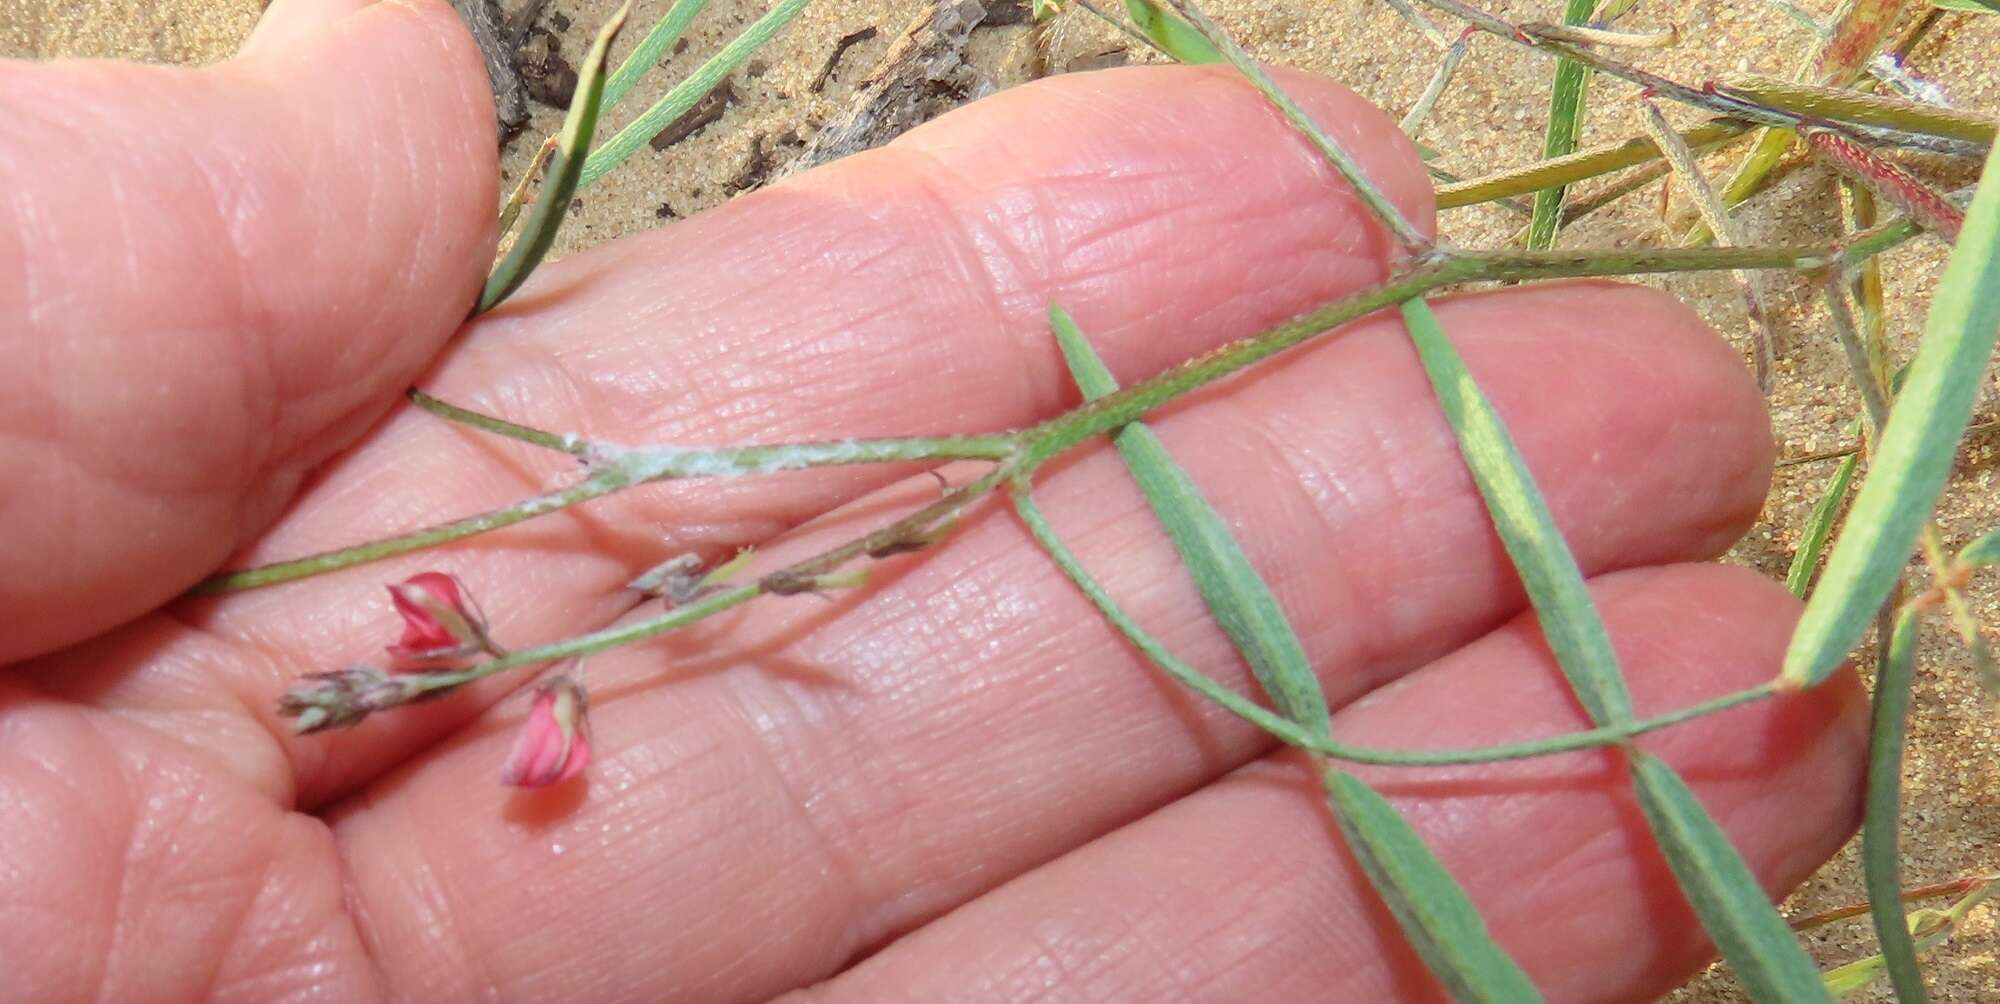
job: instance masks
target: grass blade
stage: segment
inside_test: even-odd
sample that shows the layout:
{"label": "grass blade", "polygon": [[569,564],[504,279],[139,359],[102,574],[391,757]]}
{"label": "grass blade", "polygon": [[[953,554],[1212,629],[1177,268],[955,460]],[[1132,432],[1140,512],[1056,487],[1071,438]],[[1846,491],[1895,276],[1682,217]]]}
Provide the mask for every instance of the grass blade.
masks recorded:
{"label": "grass blade", "polygon": [[674,4],[610,75],[606,83],[603,108],[608,110],[616,106],[622,99],[660,60],[683,35],[691,22],[710,0],[677,0]]}
{"label": "grass blade", "polygon": [[1873,703],[1862,855],[1865,882],[1883,961],[1901,1004],[1920,1004],[1928,998],[1917,962],[1917,948],[1906,921],[1899,869],[1898,837],[1902,760],[1910,702],[1914,656],[1918,634],[1918,612],[1907,607],[1897,618],[1886,656],[1879,667]]}
{"label": "grass blade", "polygon": [[624,127],[590,155],[582,170],[581,185],[588,185],[610,171],[711,91],[721,80],[795,18],[811,0],[780,0],[776,5],[685,79]]}
{"label": "grass blade", "polygon": [[1843,458],[1822,496],[1808,518],[1801,541],[1786,575],[1786,587],[1797,597],[1804,599],[1842,505],[1846,498],[1859,462],[1858,453]]}
{"label": "grass blade", "polygon": [[1213,64],[1225,61],[1223,55],[1197,31],[1183,20],[1163,10],[1150,0],[1125,0],[1125,8],[1134,25],[1162,50],[1181,63],[1193,65]]}
{"label": "grass blade", "polygon": [[1679,775],[1660,759],[1636,749],[1628,754],[1640,807],[1693,908],[1753,1001],[1793,1003],[1831,1000],[1818,971],[1780,915],[1774,909],[1752,873]]}
{"label": "grass blade", "polygon": [[[1590,75],[1590,68],[1571,59],[1559,59],[1555,72],[1550,105],[1550,112],[1542,155],[1543,159],[1567,156],[1575,151],[1580,132],[1584,97]],[[1554,187],[1540,190],[1536,194],[1526,247],[1532,250],[1553,248],[1566,187]],[[1565,25],[1580,25],[1589,20],[1595,6],[1594,0],[1566,0],[1563,19]]]}
{"label": "grass blade", "polygon": [[1475,383],[1427,303],[1419,297],[1402,305],[1405,324],[1504,545],[1535,608],[1548,643],[1569,682],[1597,725],[1629,721],[1633,710],[1608,636],[1593,606],[1579,570],[1512,439],[1491,404]]}
{"label": "grass blade", "polygon": [[1989,156],[1960,238],[1937,289],[1922,340],[1871,462],[1871,472],[1855,498],[1846,529],[1838,540],[1786,654],[1780,682],[1790,686],[1811,686],[1830,676],[1861,637],[1874,614],[1893,589],[1949,473],[2000,329],[2000,146]]}
{"label": "grass blade", "polygon": [[1530,980],[1490,935],[1490,931],[1461,887],[1387,800],[1354,775],[1333,769],[1324,780],[1336,821],[1351,850],[1419,956],[1456,1001],[1524,1004],[1544,1000]]}
{"label": "grass blade", "polygon": [[[1323,692],[1299,641],[1270,590],[1231,535],[1226,524],[1149,428],[1137,422],[1125,426],[1113,438],[1118,450],[1190,572],[1210,612],[1238,648],[1279,712],[1318,734],[1329,733],[1329,714]],[[1057,305],[1049,308],[1052,327],[1072,374],[1088,401],[1115,392],[1118,386],[1071,317]]]}
{"label": "grass blade", "polygon": [[604,25],[578,69],[578,83],[544,181],[522,227],[521,233],[502,260],[491,272],[473,314],[486,312],[510,296],[528,277],[550,249],[577,188],[601,110],[604,87],[604,69],[610,45],[629,15],[629,0]]}

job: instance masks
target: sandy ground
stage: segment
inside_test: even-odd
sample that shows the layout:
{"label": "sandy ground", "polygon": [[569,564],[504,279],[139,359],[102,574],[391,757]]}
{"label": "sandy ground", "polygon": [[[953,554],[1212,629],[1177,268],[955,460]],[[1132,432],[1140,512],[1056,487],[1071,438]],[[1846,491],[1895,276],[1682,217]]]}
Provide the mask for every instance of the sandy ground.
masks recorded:
{"label": "sandy ground", "polygon": [[[822,0],[733,79],[739,99],[715,124],[662,152],[644,151],[586,194],[559,255],[723,202],[760,142],[778,158],[838,111],[911,13],[911,0]],[[1915,885],[1997,870],[2000,823],[2000,737],[1962,649],[1940,628],[1922,645],[1905,817],[1906,881]],[[1374,0],[1211,0],[1210,11],[1261,57],[1325,72],[1398,113],[1410,105],[1435,66],[1434,50],[1415,31]],[[198,64],[227,57],[256,20],[259,0],[0,0],[0,56],[100,56]],[[1466,176],[1535,159],[1551,63],[1483,37],[1420,135],[1444,153],[1442,165]],[[1780,333],[1778,379],[1771,403],[1782,457],[1841,447],[1858,405],[1815,293],[1806,281],[1784,276],[1771,286]],[[1685,81],[1744,71],[1788,75],[1812,41],[1808,31],[1759,0],[1690,4],[1675,14],[1691,44],[1634,58]],[[1915,62],[1963,107],[2000,109],[2000,17],[1960,17],[1920,47]],[[1780,469],[1762,521],[1731,558],[1780,577],[1833,464],[1809,463]],[[1967,444],[1938,521],[1954,547],[2000,524],[2000,500],[1993,491],[1999,437],[1985,434]],[[1953,944],[1927,957],[1937,999],[1967,1002],[2000,999],[1992,913],[1981,909]],[[1744,215],[1753,239],[1825,239],[1832,186],[1826,173],[1810,168],[1796,173]],[[1940,243],[1919,240],[1887,258],[1892,338],[1907,352],[1945,257]],[[690,33],[689,44],[612,119],[614,127],[714,51],[764,8],[764,0],[716,0]],[[1641,195],[1566,232],[1565,247],[1605,246],[1657,241],[1662,233],[1653,199]],[[1664,281],[1739,345],[1747,346],[1750,328],[1730,279],[1713,275]],[[1025,26],[976,32],[971,57],[986,79],[1003,87],[1024,77],[1034,42]],[[1812,912],[1863,899],[1852,847],[1792,898],[1791,911]],[[565,54],[578,55],[615,0],[551,0],[542,23],[569,23],[559,34]],[[1623,84],[1595,85],[1585,142],[1622,138],[1637,131]],[[1053,67],[1124,46],[1120,39],[1079,16],[1043,44]],[[1468,246],[1505,242],[1519,221],[1496,209],[1474,208],[1444,215],[1446,237]],[[1851,922],[1812,936],[1814,952],[1827,965],[1852,960],[1869,949],[1865,924]],[[809,86],[840,37],[871,25],[881,33],[849,50],[821,94]],[[1725,976],[1710,973],[1672,998],[1686,1003],[1740,1000]],[[536,104],[526,138],[549,134],[560,122],[560,111]],[[1974,593],[1983,620],[2000,615],[2000,593],[1989,578]],[[1555,3],[1487,5],[1529,19],[1552,19]],[[1648,5],[1626,22],[1635,30],[1663,26],[1664,5]],[[504,154],[510,182],[534,144],[517,140]],[[667,0],[640,0],[633,23],[650,24],[668,5]],[[1990,390],[1974,421],[2000,417]],[[1824,17],[1835,0],[1808,0],[1802,6]],[[1879,987],[1858,999],[1890,1000]]]}

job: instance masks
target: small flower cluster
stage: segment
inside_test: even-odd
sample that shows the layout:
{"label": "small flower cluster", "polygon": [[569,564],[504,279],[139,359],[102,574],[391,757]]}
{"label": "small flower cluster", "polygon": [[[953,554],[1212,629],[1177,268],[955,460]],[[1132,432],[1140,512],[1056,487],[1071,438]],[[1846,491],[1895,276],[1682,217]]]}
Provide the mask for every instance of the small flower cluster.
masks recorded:
{"label": "small flower cluster", "polygon": [[[349,726],[378,711],[442,695],[463,681],[456,671],[476,657],[502,658],[506,653],[491,637],[486,619],[457,578],[441,572],[425,572],[387,587],[395,610],[403,618],[404,628],[398,643],[384,647],[396,667],[391,672],[364,665],[310,675],[280,698],[278,712],[296,719],[296,729],[302,733]],[[554,784],[578,775],[592,757],[586,716],[587,696],[580,682],[566,673],[537,686],[527,719],[502,768],[502,781],[509,785],[532,787]]]}

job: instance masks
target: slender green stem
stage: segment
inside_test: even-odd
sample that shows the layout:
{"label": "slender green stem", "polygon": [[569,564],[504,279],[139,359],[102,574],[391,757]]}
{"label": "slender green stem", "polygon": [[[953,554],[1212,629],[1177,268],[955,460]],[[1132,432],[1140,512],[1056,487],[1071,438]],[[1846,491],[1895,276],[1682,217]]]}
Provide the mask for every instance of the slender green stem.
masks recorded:
{"label": "slender green stem", "polygon": [[521,425],[444,402],[418,389],[412,388],[407,393],[412,403],[424,410],[447,420],[491,433],[549,449],[567,453],[582,459],[588,457],[587,444],[573,436],[559,435]]}
{"label": "slender green stem", "polygon": [[1870,365],[1869,355],[1842,289],[1844,283],[1839,273],[1834,273],[1824,285],[1823,291],[1836,337],[1848,362],[1851,374],[1862,398],[1871,438],[1877,434],[1887,419],[1889,404],[1884,388],[1878,385]]}
{"label": "slender green stem", "polygon": [[[484,514],[355,547],[211,577],[195,589],[202,593],[237,591],[321,574],[486,532],[646,482],[683,477],[738,476],[827,465],[971,459],[1000,461],[977,495],[954,492],[952,514],[993,488],[993,477],[1027,475],[1051,458],[1093,436],[1108,433],[1191,391],[1328,332],[1349,321],[1439,288],[1460,283],[1745,268],[1816,268],[1860,262],[1920,232],[1912,222],[1898,218],[1836,245],[1812,246],[1431,254],[1375,287],[1351,295],[1253,337],[1234,342],[1029,429],[1010,434],[859,440],[703,449],[669,446],[627,447],[581,439],[596,473],[574,486]],[[898,541],[880,539],[849,542],[842,558],[921,542],[913,539]],[[492,419],[529,435],[549,435]]]}
{"label": "slender green stem", "polygon": [[1407,249],[1421,251],[1431,247],[1431,240],[1421,233],[1366,174],[1354,157],[1312,119],[1233,39],[1202,12],[1193,0],[1171,0],[1177,12],[1191,23],[1241,73],[1311,141],[1349,184],[1380,222],[1392,232]]}
{"label": "slender green stem", "polygon": [[1155,664],[1178,681],[1288,745],[1343,761],[1390,766],[1442,766],[1497,762],[1623,744],[1640,735],[1767,698],[1773,691],[1768,684],[1705,701],[1661,716],[1549,738],[1477,748],[1422,751],[1398,751],[1349,745],[1316,733],[1253,702],[1183,662],[1128,615],[1086,569],[1036,505],[1023,482],[1016,482],[1010,496],[1024,524],[1066,575],[1098,609],[1102,615]]}
{"label": "slender green stem", "polygon": [[513,650],[505,656],[457,671],[428,674],[422,689],[435,691],[447,689],[502,672],[535,664],[555,662],[589,655],[642,641],[705,619],[754,599],[764,591],[760,584],[752,583],[712,594],[653,618],[609,627],[599,631],[532,648]]}
{"label": "slender green stem", "polygon": [[1917,950],[1905,920],[1898,849],[1901,779],[1917,632],[1917,611],[1907,608],[1895,619],[1887,652],[1879,662],[1873,706],[1862,851],[1865,884],[1883,958],[1900,1002],[1919,1004],[1927,999],[1917,962]]}
{"label": "slender green stem", "polygon": [[323,574],[424,549],[515,524],[630,487],[629,482],[615,474],[600,473],[564,489],[527,499],[489,512],[344,549],[237,571],[220,573],[201,582],[191,591],[196,594],[215,594],[252,589]]}

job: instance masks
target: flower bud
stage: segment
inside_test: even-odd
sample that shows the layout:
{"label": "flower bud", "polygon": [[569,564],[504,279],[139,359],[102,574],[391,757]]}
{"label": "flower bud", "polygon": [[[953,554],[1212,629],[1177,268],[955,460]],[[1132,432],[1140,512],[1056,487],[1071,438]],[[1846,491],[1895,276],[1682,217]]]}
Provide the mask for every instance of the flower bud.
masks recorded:
{"label": "flower bud", "polygon": [[436,696],[448,688],[429,687],[423,677],[407,674],[388,674],[368,666],[352,666],[336,671],[309,674],[279,698],[278,713],[294,718],[296,731],[302,734],[353,725],[373,712]]}
{"label": "flower bud", "polygon": [[583,686],[569,675],[558,675],[537,688],[529,714],[503,767],[502,782],[512,786],[539,787],[564,781],[581,772],[589,762],[591,754],[586,715],[587,701]]}
{"label": "flower bud", "polygon": [[469,604],[457,580],[452,576],[438,572],[425,572],[387,587],[395,607],[406,623],[399,644],[385,647],[388,654],[401,661],[428,664],[451,661],[482,653],[498,656],[504,653],[488,638],[486,624],[473,605]]}

